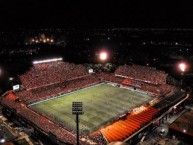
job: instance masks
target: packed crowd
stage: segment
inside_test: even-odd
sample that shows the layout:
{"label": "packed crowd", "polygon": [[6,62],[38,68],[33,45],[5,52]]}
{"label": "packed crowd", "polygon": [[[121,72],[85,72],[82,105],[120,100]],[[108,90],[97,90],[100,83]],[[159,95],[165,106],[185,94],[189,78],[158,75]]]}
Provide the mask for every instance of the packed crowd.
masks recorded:
{"label": "packed crowd", "polygon": [[123,78],[117,77],[112,73],[108,73],[102,72],[97,74],[96,74],[98,78],[99,78],[103,81],[107,81],[116,83],[121,84],[123,80]]}
{"label": "packed crowd", "polygon": [[157,84],[157,85],[149,83],[146,83],[131,79],[124,79],[122,83],[124,86],[128,86],[141,90],[148,92],[150,92],[158,95],[161,94],[166,94],[172,91],[176,90],[177,89],[173,86],[166,84]]}
{"label": "packed crowd", "polygon": [[[2,98],[2,104],[3,104],[9,107],[10,105],[12,110],[14,108],[15,109],[18,115],[29,120],[31,125],[33,126],[34,125],[36,126],[48,134],[51,133],[57,137],[60,140],[65,143],[76,144],[76,137],[75,132],[74,132],[67,127],[62,125],[58,124],[51,119],[44,116],[44,115],[34,111],[27,107],[22,103],[18,102],[15,102],[16,97],[15,94],[11,93],[10,92],[7,96]],[[81,141],[80,140],[80,144],[85,145],[89,145],[90,143],[88,140],[91,140],[91,142],[96,144],[97,141],[97,144],[102,145],[106,144],[106,141],[101,133],[100,132],[95,135],[89,136],[81,135],[81,139],[83,137],[87,139],[87,140]]]}
{"label": "packed crowd", "polygon": [[107,142],[104,138],[101,132],[98,133],[94,135],[90,135],[89,138],[98,143],[100,144],[98,145],[103,145],[107,144]]}
{"label": "packed crowd", "polygon": [[[55,62],[39,64],[35,64],[30,70],[23,75],[20,76],[22,83],[26,88],[23,90],[7,96],[4,102],[8,106],[15,109],[18,114],[27,119],[33,124],[38,126],[41,129],[47,133],[51,132],[53,134],[59,139],[64,142],[75,144],[76,142],[75,136],[73,132],[66,126],[62,126],[57,123],[51,122],[55,120],[48,116],[46,117],[28,108],[25,104],[29,104],[35,102],[58,96],[62,94],[77,90],[83,88],[105,81],[113,82],[118,84],[122,84],[126,77],[133,79],[135,83],[138,82],[137,84],[141,90],[152,92],[160,94],[164,94],[172,91],[175,88],[166,84],[166,80],[167,74],[161,71],[158,71],[154,68],[134,65],[130,66],[127,65],[118,67],[115,73],[105,73],[103,72],[95,74],[89,75],[85,67],[81,65],[77,65],[63,62],[59,61],[60,62]],[[94,136],[89,136],[88,140],[89,139],[102,144],[107,144],[101,133],[99,133]],[[21,102],[15,101],[18,96]],[[87,144],[87,141],[82,144]],[[123,77],[117,77],[119,76],[125,76]]]}
{"label": "packed crowd", "polygon": [[[30,121],[32,125],[35,125],[45,132],[48,133],[50,132],[56,136],[57,138],[66,143],[75,144],[76,144],[76,136],[62,127],[61,127],[57,124],[56,124],[43,116],[35,112],[21,103],[15,102],[16,97],[14,94],[10,93],[9,95],[2,99],[2,103],[7,106],[11,106],[13,110],[13,108],[17,110],[17,115],[21,116],[24,118],[25,118]],[[84,144],[83,142],[82,144]]]}
{"label": "packed crowd", "polygon": [[67,63],[60,61],[56,61],[58,62],[46,63],[38,64],[34,64],[34,67],[30,68],[31,69],[24,74],[20,76],[20,80],[21,80],[26,89],[31,89],[49,85],[52,84],[58,83],[77,78],[87,75],[88,75],[88,71],[86,69],[83,65],[76,65],[71,63]]}
{"label": "packed crowd", "polygon": [[39,101],[47,99],[52,97],[57,96],[61,94],[66,93],[71,91],[76,90],[92,85],[100,82],[100,80],[94,75],[88,75],[88,76],[73,80],[63,82],[63,83],[52,84],[52,85],[42,87],[34,89],[28,90],[24,90],[16,93],[17,96],[23,101],[28,104],[30,103]]}
{"label": "packed crowd", "polygon": [[164,84],[166,83],[166,79],[167,75],[165,72],[156,70],[155,68],[151,67],[142,66],[136,65],[123,65],[125,66],[121,66],[116,69],[115,74],[118,76],[126,77],[127,78],[131,78],[136,80],[143,81],[147,83],[158,84]]}
{"label": "packed crowd", "polygon": [[144,83],[134,80],[128,79],[124,79],[122,83],[124,85],[132,86],[137,88],[141,88],[143,84]]}
{"label": "packed crowd", "polygon": [[142,90],[155,93],[160,94],[166,94],[172,91],[176,90],[177,89],[173,86],[165,84],[158,85],[158,86],[146,84],[143,84],[141,87]]}

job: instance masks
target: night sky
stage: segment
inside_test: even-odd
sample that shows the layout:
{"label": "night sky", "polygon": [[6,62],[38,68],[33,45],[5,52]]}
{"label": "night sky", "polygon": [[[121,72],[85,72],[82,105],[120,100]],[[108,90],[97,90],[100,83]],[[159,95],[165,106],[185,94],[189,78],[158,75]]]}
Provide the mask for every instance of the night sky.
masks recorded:
{"label": "night sky", "polygon": [[140,1],[132,1],[128,2],[121,0],[115,2],[111,1],[103,0],[92,0],[88,1],[78,0],[58,0],[50,1],[26,0],[24,1],[7,1],[1,2],[0,7],[0,28],[38,28],[55,27],[53,28],[80,27],[88,28],[99,27],[103,28],[106,27],[141,27],[145,28],[149,27],[158,28],[193,28],[193,4],[189,1],[178,3],[177,1],[163,2],[151,2],[146,0]]}

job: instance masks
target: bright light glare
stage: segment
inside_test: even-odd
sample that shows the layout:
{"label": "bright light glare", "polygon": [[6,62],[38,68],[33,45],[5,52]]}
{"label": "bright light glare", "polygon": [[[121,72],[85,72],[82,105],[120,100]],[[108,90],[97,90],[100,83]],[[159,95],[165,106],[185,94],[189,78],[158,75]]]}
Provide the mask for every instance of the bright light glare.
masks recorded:
{"label": "bright light glare", "polygon": [[38,61],[34,61],[33,64],[45,63],[50,62],[59,61],[63,59],[61,58],[57,58],[53,59],[50,59]]}
{"label": "bright light glare", "polygon": [[13,79],[13,77],[10,77],[9,80],[12,81]]}
{"label": "bright light glare", "polygon": [[5,143],[5,139],[1,139],[0,142],[1,143]]}
{"label": "bright light glare", "polygon": [[107,53],[103,52],[101,53],[100,54],[100,59],[102,60],[106,60],[107,58]]}
{"label": "bright light glare", "polygon": [[180,62],[179,67],[182,72],[184,72],[186,68],[186,64],[185,63],[181,63]]}

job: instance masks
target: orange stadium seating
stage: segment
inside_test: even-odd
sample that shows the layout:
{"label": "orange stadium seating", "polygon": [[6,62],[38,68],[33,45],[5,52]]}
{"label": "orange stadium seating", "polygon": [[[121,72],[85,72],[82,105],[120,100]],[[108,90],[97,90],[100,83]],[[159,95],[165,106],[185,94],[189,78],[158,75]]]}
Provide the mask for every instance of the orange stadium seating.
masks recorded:
{"label": "orange stadium seating", "polygon": [[132,113],[127,116],[125,120],[123,120],[121,119],[114,123],[100,130],[103,135],[104,135],[108,142],[119,141],[121,141],[127,138],[141,127],[150,121],[151,121],[154,116],[157,112],[157,110],[155,108],[149,107],[148,108],[141,112],[137,114]]}

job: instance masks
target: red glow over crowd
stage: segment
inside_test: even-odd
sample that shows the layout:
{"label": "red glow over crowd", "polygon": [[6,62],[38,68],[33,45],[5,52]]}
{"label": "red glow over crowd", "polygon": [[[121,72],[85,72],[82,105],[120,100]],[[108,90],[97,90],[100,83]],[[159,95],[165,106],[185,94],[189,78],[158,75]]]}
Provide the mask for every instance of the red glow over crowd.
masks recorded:
{"label": "red glow over crowd", "polygon": [[164,84],[166,83],[166,79],[167,75],[165,72],[156,70],[156,68],[152,67],[143,66],[135,65],[126,65],[118,67],[116,71],[115,72],[116,75],[118,75],[122,76],[126,78],[134,79],[136,80],[145,82],[155,84]]}
{"label": "red glow over crowd", "polygon": [[[55,122],[53,119],[43,115],[28,108],[26,104],[28,104],[50,98],[69,92],[83,88],[102,82],[107,81],[112,82],[145,91],[154,93],[158,95],[165,94],[170,92],[176,88],[166,84],[166,79],[167,75],[165,72],[156,70],[157,69],[149,67],[134,65],[130,66],[126,65],[118,67],[115,73],[107,73],[103,72],[94,74],[89,74],[86,68],[82,65],[77,65],[70,63],[59,61],[56,62],[53,62],[40,64],[36,64],[27,72],[20,76],[21,81],[25,88],[19,92],[11,93],[2,99],[2,103],[8,107],[16,109],[17,113],[24,118],[28,120],[33,124],[37,126],[45,132],[47,133],[52,132],[56,137],[64,142],[74,144],[76,143],[75,133],[66,126],[61,126]],[[113,141],[116,139],[106,130],[102,130],[103,133],[99,132],[93,136],[84,137],[90,139],[99,144],[107,144],[103,136],[105,134],[107,134],[108,138]],[[84,141],[86,142],[81,142],[81,144],[88,144],[88,142]],[[154,114],[149,116],[150,120]],[[20,101],[16,101],[17,98]],[[120,138],[124,138],[121,135]]]}
{"label": "red glow over crowd", "polygon": [[30,70],[24,74],[20,76],[22,83],[25,87],[27,89],[31,89],[49,85],[52,84],[63,82],[67,80],[75,79],[79,77],[81,77],[85,75],[88,75],[86,68],[81,65],[77,65],[69,63],[65,63],[61,61],[55,61],[57,62],[34,64],[34,67],[30,68]]}

